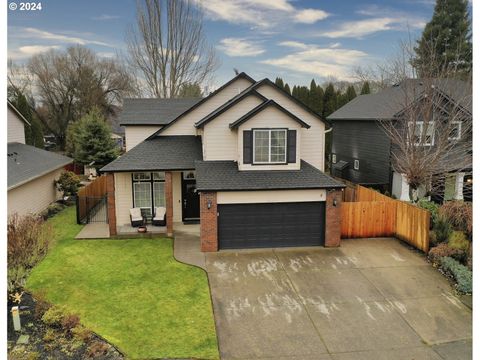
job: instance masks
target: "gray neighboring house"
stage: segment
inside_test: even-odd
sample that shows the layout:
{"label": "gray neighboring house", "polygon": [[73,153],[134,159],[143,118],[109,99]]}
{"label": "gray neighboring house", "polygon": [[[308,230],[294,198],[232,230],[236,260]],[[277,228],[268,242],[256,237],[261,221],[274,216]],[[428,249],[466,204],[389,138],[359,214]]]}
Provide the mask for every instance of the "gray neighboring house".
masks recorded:
{"label": "gray neighboring house", "polygon": [[38,213],[47,208],[49,204],[59,199],[61,195],[56,189],[53,182],[58,178],[63,170],[64,166],[72,162],[73,160],[65,156],[44,150],[25,144],[24,125],[31,126],[28,122],[9,101],[7,117],[8,123],[7,166],[7,185],[8,207],[7,211],[8,215],[12,215],[16,213],[21,216],[31,213]]}
{"label": "gray neighboring house", "polygon": [[[404,200],[409,200],[409,189],[404,176],[393,171],[391,164],[392,144],[379,123],[381,121],[395,121],[406,107],[419,100],[424,92],[424,82],[419,79],[409,79],[399,84],[383,89],[377,93],[373,94],[360,95],[327,117],[332,124],[333,130],[332,136],[331,161],[332,174],[361,185],[369,186],[389,191],[398,198]],[[472,121],[472,91],[471,84],[460,80],[446,79],[435,79],[433,84],[446,101],[452,101],[457,105],[461,106],[467,115],[467,121]],[[465,179],[460,171],[456,178],[452,178],[452,184],[444,186],[455,188],[451,197],[463,200],[463,189],[471,182],[471,178]],[[445,193],[439,200],[448,200]]]}

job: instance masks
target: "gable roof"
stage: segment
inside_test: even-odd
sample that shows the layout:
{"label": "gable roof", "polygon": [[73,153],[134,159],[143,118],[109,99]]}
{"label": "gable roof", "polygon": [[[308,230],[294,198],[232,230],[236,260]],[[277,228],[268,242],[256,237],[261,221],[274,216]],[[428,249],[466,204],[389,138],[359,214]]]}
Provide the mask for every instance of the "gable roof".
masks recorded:
{"label": "gable roof", "polygon": [[21,120],[26,124],[30,126],[31,126],[30,122],[25,119],[25,118],[15,106],[8,100],[7,99],[7,104],[10,109],[17,115],[20,120]]}
{"label": "gable roof", "polygon": [[150,139],[145,140],[115,160],[105,166],[100,170],[104,172],[150,171],[156,170],[160,171],[169,170],[185,170],[194,169],[195,160],[203,160],[201,139],[197,136],[186,136],[160,136]]}
{"label": "gable roof", "polygon": [[463,108],[471,113],[471,84],[461,80],[453,79],[436,79],[432,80],[408,79],[399,84],[384,89],[377,93],[358,96],[329,116],[328,120],[391,120],[401,111],[413,102],[421,97],[425,90],[427,84],[433,85],[440,93],[462,106]]}
{"label": "gable roof", "polygon": [[181,114],[202,100],[202,98],[170,98],[166,99],[152,98],[124,98],[123,110],[120,114],[117,121],[121,126],[130,125],[157,125],[164,126],[168,124]]}
{"label": "gable roof", "polygon": [[245,98],[252,95],[256,96],[262,100],[266,102],[267,98],[256,91],[250,87],[248,87],[237,95],[218,108],[213,111],[209,114],[196,123],[195,124],[195,128],[201,128],[209,122],[217,117]]}
{"label": "gable roof", "polygon": [[252,83],[255,83],[255,80],[243,72],[241,72],[229,81],[211,93],[207,96],[203,98],[195,104],[180,114],[169,123],[151,135],[148,139],[150,139],[162,132],[181,118],[185,115],[189,113],[199,106],[207,101],[227,87],[234,82],[239,79],[244,79]]}
{"label": "gable roof", "polygon": [[8,165],[7,178],[8,190],[15,188],[35,179],[64,166],[72,162],[73,159],[59,154],[34,147],[29,145],[14,142],[7,145],[7,161]]}
{"label": "gable roof", "polygon": [[247,113],[234,122],[229,125],[230,129],[236,128],[253,117],[267,108],[272,106],[276,108],[297,122],[303,127],[308,129],[311,126],[302,120],[280,105],[271,99],[265,101],[256,107],[251,110]]}
{"label": "gable roof", "polygon": [[195,165],[196,173],[196,183],[198,191],[234,191],[257,190],[271,190],[304,189],[341,188],[345,187],[344,183],[339,182],[303,160],[302,159],[300,170],[247,170],[239,171],[237,162],[233,161],[196,161]]}

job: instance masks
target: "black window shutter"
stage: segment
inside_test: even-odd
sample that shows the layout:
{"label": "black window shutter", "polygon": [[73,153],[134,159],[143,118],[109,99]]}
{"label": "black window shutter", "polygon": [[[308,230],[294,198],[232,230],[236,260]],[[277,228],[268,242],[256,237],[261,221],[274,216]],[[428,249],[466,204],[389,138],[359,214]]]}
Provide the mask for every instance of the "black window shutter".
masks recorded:
{"label": "black window shutter", "polygon": [[246,130],[244,131],[243,132],[243,163],[246,164],[250,164],[252,163],[253,151],[253,143],[252,138],[253,132],[250,130]]}
{"label": "black window shutter", "polygon": [[295,163],[296,161],[296,130],[288,130],[287,149],[287,162],[290,163]]}

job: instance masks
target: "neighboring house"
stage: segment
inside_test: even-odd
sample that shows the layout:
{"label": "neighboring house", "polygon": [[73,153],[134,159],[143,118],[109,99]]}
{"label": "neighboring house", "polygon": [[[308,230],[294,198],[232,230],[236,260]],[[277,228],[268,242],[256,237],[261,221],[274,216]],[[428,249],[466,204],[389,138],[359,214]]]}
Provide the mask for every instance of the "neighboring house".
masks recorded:
{"label": "neighboring house", "polygon": [[[409,200],[409,188],[404,175],[394,172],[391,163],[391,155],[394,150],[390,140],[379,121],[394,121],[398,119],[406,108],[422,98],[425,90],[423,80],[407,80],[399,84],[384,89],[374,94],[360,95],[333,113],[327,118],[332,124],[333,129],[331,155],[332,174],[356,183],[389,191],[398,198],[404,200]],[[460,80],[436,79],[432,84],[446,102],[451,102],[463,109],[466,115],[466,121],[472,122],[471,85]],[[450,196],[459,199],[463,199],[463,188],[468,185],[464,180],[464,173],[461,172],[451,179],[454,190]],[[420,120],[418,130],[422,131]],[[434,146],[434,139],[428,146]],[[467,181],[472,182],[470,176]]]}
{"label": "neighboring house", "polygon": [[15,108],[9,101],[7,118],[8,122],[8,143],[7,147],[8,179],[8,215],[12,215],[16,213],[20,215],[25,215],[31,213],[38,213],[45,209],[49,204],[59,199],[61,195],[55,188],[54,182],[59,176],[62,171],[64,166],[72,162],[70,158],[34,147],[25,144],[24,125],[31,126],[28,122]]}
{"label": "neighboring house", "polygon": [[241,73],[204,99],[126,99],[120,121],[125,128],[127,153],[100,169],[108,174],[108,210],[110,235],[114,236],[122,226],[130,224],[129,209],[139,206],[148,218],[157,206],[166,206],[167,233],[172,235],[175,223],[182,222],[200,221],[201,251],[215,251],[219,249],[315,245],[338,246],[340,241],[340,209],[343,185],[324,173],[324,156],[325,122],[315,113],[268,80],[255,81],[245,73]]}

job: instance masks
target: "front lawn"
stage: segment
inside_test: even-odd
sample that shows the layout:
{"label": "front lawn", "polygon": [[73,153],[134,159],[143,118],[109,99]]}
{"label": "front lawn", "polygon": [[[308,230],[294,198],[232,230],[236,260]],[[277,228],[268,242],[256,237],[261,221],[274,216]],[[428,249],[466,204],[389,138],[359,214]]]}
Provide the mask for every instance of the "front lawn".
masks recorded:
{"label": "front lawn", "polygon": [[172,240],[167,238],[114,240],[73,240],[82,227],[75,223],[75,208],[70,207],[49,220],[55,230],[55,243],[45,259],[33,270],[27,282],[27,289],[33,292],[44,290],[48,300],[55,304],[65,305],[70,311],[79,315],[83,324],[115,345],[130,358],[195,358],[210,359],[219,357],[207,276],[201,269],[174,261]]}

